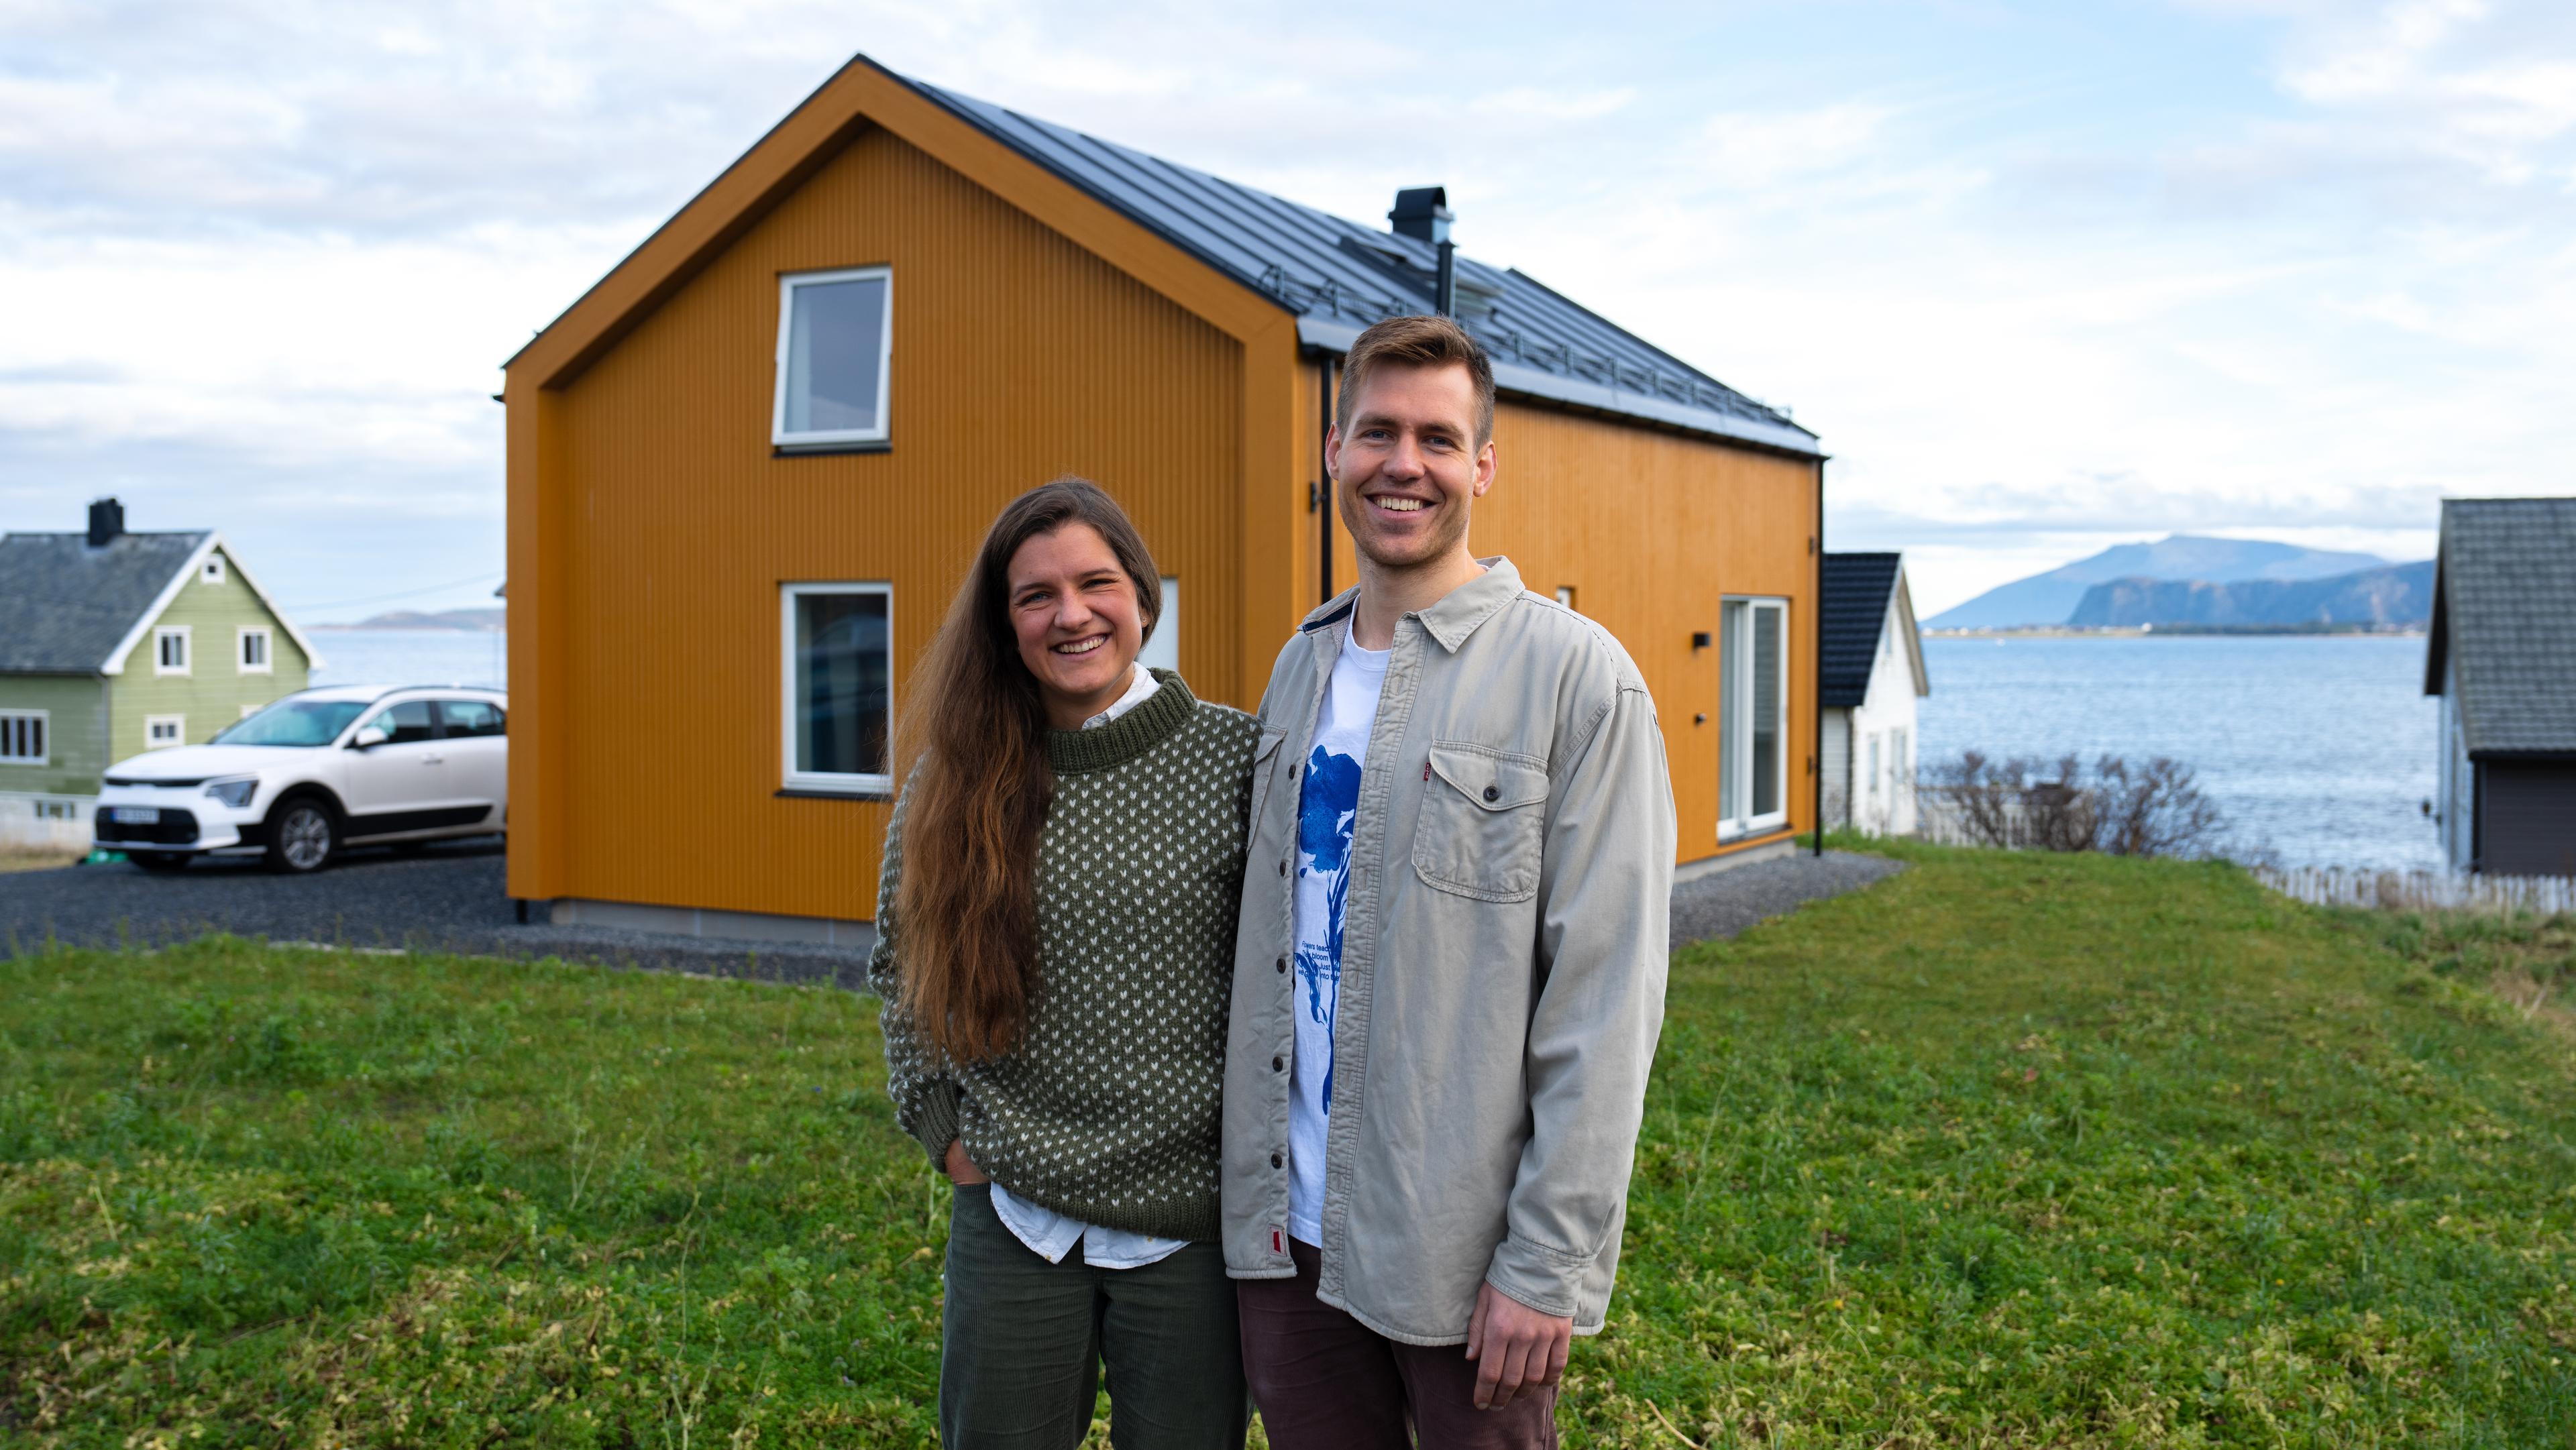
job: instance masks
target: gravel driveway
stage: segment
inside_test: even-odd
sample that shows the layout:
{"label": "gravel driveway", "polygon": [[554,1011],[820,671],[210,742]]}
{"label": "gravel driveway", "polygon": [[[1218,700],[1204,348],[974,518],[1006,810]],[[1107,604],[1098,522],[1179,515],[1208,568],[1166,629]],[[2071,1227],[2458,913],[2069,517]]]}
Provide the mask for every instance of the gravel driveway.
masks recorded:
{"label": "gravel driveway", "polygon": [[[125,863],[0,874],[0,956],[38,948],[50,939],[78,946],[151,946],[219,931],[280,942],[316,942],[357,949],[424,949],[520,957],[556,956],[643,968],[859,986],[864,976],[864,949],[681,938],[587,926],[520,925],[506,891],[503,849],[498,840],[438,843],[409,854],[361,850],[311,877],[272,875],[254,860],[200,860],[183,872],[153,875]],[[1730,936],[1807,901],[1862,888],[1904,867],[1884,858],[1830,851],[1821,859],[1802,854],[1729,869],[1676,887],[1672,908],[1673,943]]]}

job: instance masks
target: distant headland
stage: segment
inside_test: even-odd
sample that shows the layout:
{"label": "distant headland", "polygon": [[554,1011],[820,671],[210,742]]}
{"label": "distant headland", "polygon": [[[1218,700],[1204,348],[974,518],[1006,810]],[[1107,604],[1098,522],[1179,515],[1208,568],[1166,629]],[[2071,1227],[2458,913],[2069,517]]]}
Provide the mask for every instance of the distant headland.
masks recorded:
{"label": "distant headland", "polygon": [[2420,632],[2429,621],[2434,569],[2432,561],[2394,564],[2370,554],[2321,551],[2275,542],[2177,535],[2156,542],[2120,545],[2074,563],[1998,587],[1922,622],[1926,634],[2212,634],[2398,634]]}
{"label": "distant headland", "polygon": [[506,609],[501,607],[475,607],[429,612],[403,610],[380,614],[361,621],[314,625],[317,630],[409,630],[463,632],[499,632],[506,628]]}

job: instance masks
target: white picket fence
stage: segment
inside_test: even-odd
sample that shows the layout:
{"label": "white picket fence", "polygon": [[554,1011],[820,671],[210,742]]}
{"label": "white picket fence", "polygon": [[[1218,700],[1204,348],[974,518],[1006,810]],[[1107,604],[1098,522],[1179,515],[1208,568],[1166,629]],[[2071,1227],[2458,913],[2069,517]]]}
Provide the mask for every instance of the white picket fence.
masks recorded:
{"label": "white picket fence", "polygon": [[2401,910],[2523,911],[2546,915],[2576,912],[2576,878],[2495,876],[2428,872],[2302,867],[2285,870],[2257,867],[2253,873],[2261,884],[2296,900],[2316,905]]}

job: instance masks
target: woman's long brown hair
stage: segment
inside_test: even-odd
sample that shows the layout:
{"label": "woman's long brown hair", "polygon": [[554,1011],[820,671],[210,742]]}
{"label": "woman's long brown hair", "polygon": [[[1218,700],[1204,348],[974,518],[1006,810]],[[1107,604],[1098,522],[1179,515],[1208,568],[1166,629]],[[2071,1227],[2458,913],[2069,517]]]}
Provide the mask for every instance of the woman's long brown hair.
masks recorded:
{"label": "woman's long brown hair", "polygon": [[1079,522],[1097,531],[1136,587],[1144,636],[1149,639],[1163,607],[1159,576],[1141,536],[1116,501],[1090,481],[1069,477],[1029,490],[1006,506],[991,526],[939,630],[911,679],[897,729],[897,758],[908,765],[896,946],[901,998],[922,1037],[958,1063],[996,1057],[1016,1045],[1029,1013],[1037,943],[1036,866],[1039,835],[1055,783],[1044,744],[1047,721],[1036,680],[1021,661],[1008,605],[1009,563],[1027,540]]}

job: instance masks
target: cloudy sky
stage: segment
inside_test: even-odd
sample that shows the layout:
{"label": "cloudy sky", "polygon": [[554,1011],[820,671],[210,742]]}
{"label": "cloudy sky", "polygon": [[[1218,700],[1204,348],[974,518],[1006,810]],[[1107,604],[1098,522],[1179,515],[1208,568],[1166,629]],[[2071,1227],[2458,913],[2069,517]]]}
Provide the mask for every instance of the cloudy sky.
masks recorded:
{"label": "cloudy sky", "polygon": [[2440,497],[2576,489],[2576,8],[2558,0],[2194,0],[1526,6],[1092,4],[1089,0],[323,3],[0,0],[0,529],[74,529],[90,496],[120,494],[135,528],[220,526],[288,607],[315,621],[483,601],[503,570],[500,362],[852,54],[1361,219],[1381,217],[1396,186],[1445,182],[1469,253],[1530,272],[1823,433],[1835,546],[1907,548],[1924,612],[2113,542],[2189,529],[2424,557]]}

